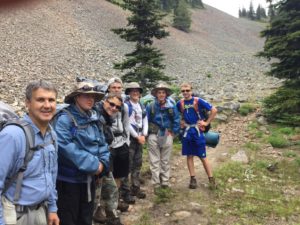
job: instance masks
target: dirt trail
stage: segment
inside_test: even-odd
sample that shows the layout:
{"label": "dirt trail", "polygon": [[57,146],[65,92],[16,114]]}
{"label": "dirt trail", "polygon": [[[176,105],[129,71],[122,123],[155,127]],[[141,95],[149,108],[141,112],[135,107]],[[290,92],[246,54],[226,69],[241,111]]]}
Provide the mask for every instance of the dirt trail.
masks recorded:
{"label": "dirt trail", "polygon": [[[155,225],[170,224],[191,225],[210,224],[210,220],[206,216],[206,204],[213,204],[209,198],[211,192],[208,188],[208,180],[200,160],[195,158],[196,177],[198,182],[198,188],[194,190],[188,189],[189,179],[189,175],[186,163],[186,158],[179,153],[173,153],[171,167],[171,188],[174,193],[174,196],[171,201],[163,204],[155,204],[155,196],[149,178],[145,180],[145,184],[142,188],[147,192],[147,198],[143,200],[138,199],[135,205],[132,205],[130,212],[124,213],[121,216],[123,223],[127,225],[138,224],[143,224],[141,218],[143,215],[150,218],[151,224]],[[221,132],[221,139],[219,145],[215,148],[208,148],[207,153],[209,159],[212,165],[213,169],[217,168],[221,163],[230,159],[230,149],[238,148],[248,140],[247,125],[250,120],[254,118],[254,114],[247,117],[242,117],[238,115],[232,117],[230,124],[220,124],[217,128],[213,129]]]}

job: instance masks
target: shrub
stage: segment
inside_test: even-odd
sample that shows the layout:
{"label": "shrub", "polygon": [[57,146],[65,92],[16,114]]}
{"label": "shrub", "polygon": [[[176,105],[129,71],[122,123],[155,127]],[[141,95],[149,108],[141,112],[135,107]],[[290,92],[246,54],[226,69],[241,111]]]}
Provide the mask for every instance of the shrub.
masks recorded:
{"label": "shrub", "polygon": [[238,111],[242,116],[245,116],[252,112],[254,112],[255,108],[255,106],[251,104],[248,103],[246,104],[241,105],[241,106]]}

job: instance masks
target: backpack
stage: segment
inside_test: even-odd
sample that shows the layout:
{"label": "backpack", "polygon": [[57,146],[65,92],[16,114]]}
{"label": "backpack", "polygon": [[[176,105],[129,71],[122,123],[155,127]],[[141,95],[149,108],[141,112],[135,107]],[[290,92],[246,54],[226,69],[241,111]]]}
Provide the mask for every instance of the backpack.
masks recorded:
{"label": "backpack", "polygon": [[[130,117],[132,115],[133,111],[133,107],[131,102],[129,98],[126,98],[124,102],[125,103],[128,105],[128,117]],[[145,106],[139,101],[140,102],[138,102],[142,110],[142,118],[144,119],[146,115],[147,115]]]}
{"label": "backpack", "polygon": [[[199,98],[198,97],[194,97],[193,106],[194,109],[196,113],[197,114],[199,119],[202,120],[206,121],[208,119],[209,115],[209,113],[207,109],[203,108],[202,107],[199,111],[199,107],[198,102]],[[180,102],[180,111],[183,117],[184,109],[185,111],[184,104],[184,99],[181,99]],[[208,126],[206,126],[204,131],[205,133],[209,131],[211,127],[211,124],[208,124]],[[204,117],[204,118],[201,117],[201,113]]]}
{"label": "backpack", "polygon": [[[70,105],[68,104],[62,103],[64,104],[58,104],[56,108],[56,113],[54,117],[52,118],[51,123],[53,126],[54,128],[58,118],[62,113],[66,113],[71,120],[73,125],[70,131],[72,135],[73,139],[74,138],[78,129],[84,129],[88,127],[88,125],[79,125],[77,121],[70,111],[66,108]],[[100,118],[96,123],[100,131],[102,131],[105,138],[106,143],[109,145],[111,144],[114,138],[114,137],[111,130],[109,126],[107,126],[105,121],[103,117],[100,117]],[[99,111],[99,109],[96,110]]]}
{"label": "backpack", "polygon": [[41,145],[35,145],[35,134],[33,129],[31,125],[26,121],[19,118],[19,117],[10,106],[0,101],[0,133],[6,126],[13,125],[18,126],[24,131],[25,135],[26,142],[24,162],[23,164],[16,174],[6,180],[4,186],[2,193],[3,194],[5,193],[12,183],[16,180],[16,188],[14,196],[14,204],[16,204],[19,200],[24,173],[27,168],[28,163],[31,161],[35,152],[42,148],[55,143],[53,136],[52,137],[52,141],[48,143]]}

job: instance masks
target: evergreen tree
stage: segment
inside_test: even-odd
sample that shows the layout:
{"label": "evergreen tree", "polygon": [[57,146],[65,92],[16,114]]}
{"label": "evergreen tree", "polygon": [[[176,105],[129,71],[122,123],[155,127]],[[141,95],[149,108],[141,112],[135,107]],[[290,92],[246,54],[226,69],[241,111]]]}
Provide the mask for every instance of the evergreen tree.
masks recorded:
{"label": "evergreen tree", "polygon": [[240,19],[242,16],[242,11],[239,7],[239,9],[238,14]]}
{"label": "evergreen tree", "polygon": [[261,8],[260,4],[259,4],[256,10],[256,20],[261,20]]}
{"label": "evergreen tree", "polygon": [[174,11],[174,13],[173,26],[178,29],[183,31],[188,32],[190,28],[191,24],[191,15],[187,7],[188,6],[186,2],[186,0],[179,0],[178,4]]}
{"label": "evergreen tree", "polygon": [[255,14],[252,1],[251,0],[248,13],[248,17],[250,20],[254,20],[255,18]]}
{"label": "evergreen tree", "polygon": [[263,19],[267,18],[266,11],[263,7],[261,7],[260,12],[260,17]]}
{"label": "evergreen tree", "polygon": [[161,9],[168,12],[172,10],[172,8],[173,10],[176,4],[176,0],[160,0],[161,2]]}
{"label": "evergreen tree", "polygon": [[242,16],[240,17],[245,17],[243,18],[247,17],[247,12],[245,8],[243,6],[242,11]]}
{"label": "evergreen tree", "polygon": [[300,126],[300,71],[299,67],[300,63],[300,7],[299,0],[282,0],[275,5],[276,13],[270,22],[269,27],[262,32],[261,35],[266,38],[264,50],[258,53],[258,56],[266,57],[268,60],[275,58],[275,59],[271,65],[271,69],[268,74],[275,77],[280,78],[285,80],[284,85],[275,93],[265,100],[265,111],[269,119],[287,123],[291,123]]}
{"label": "evergreen tree", "polygon": [[115,63],[114,68],[127,71],[121,78],[126,82],[130,82],[135,81],[140,83],[143,88],[152,88],[160,81],[168,81],[172,80],[161,71],[165,67],[162,63],[163,59],[163,55],[159,50],[152,46],[154,38],[161,39],[169,35],[164,29],[164,26],[160,22],[164,15],[160,14],[157,10],[156,0],[122,0],[125,2],[121,6],[125,9],[127,9],[133,13],[127,19],[128,23],[126,28],[113,29],[114,32],[127,41],[136,43],[135,50],[130,53],[125,55],[126,59],[121,63]]}
{"label": "evergreen tree", "polygon": [[270,18],[271,21],[272,19],[275,15],[275,8],[272,2],[272,0],[267,0],[268,3],[269,1],[269,6],[268,15]]}
{"label": "evergreen tree", "polygon": [[193,8],[204,8],[204,6],[202,2],[202,0],[190,0],[190,3]]}

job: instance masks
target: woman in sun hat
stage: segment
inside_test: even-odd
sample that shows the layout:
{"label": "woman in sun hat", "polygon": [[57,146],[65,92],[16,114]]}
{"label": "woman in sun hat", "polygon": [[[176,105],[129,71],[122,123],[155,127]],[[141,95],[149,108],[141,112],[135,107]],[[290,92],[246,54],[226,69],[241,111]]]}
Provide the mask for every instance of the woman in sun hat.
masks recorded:
{"label": "woman in sun hat", "polygon": [[58,213],[61,225],[92,225],[92,219],[94,203],[95,189],[95,177],[106,173],[109,169],[109,155],[108,146],[105,140],[102,130],[98,127],[99,115],[93,108],[96,101],[100,101],[105,94],[99,91],[99,87],[89,81],[82,82],[78,82],[72,92],[66,96],[64,102],[70,105],[59,112],[54,125],[58,138],[58,173],[57,180],[58,202]]}

